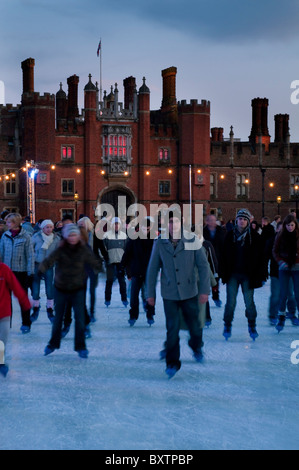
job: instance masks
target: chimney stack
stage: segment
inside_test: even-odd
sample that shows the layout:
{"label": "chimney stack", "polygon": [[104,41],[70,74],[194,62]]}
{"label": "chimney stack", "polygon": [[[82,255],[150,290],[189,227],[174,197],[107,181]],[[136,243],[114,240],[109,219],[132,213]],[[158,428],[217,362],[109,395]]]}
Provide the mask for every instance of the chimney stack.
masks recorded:
{"label": "chimney stack", "polygon": [[34,91],[34,72],[35,60],[32,58],[28,58],[21,63],[21,65],[23,73],[23,93],[33,93]]}
{"label": "chimney stack", "polygon": [[74,119],[79,116],[78,103],[78,91],[79,77],[75,75],[73,75],[67,79],[68,87],[68,119],[70,120]]}
{"label": "chimney stack", "polygon": [[123,80],[124,90],[124,109],[129,109],[130,105],[133,106],[134,100],[134,96],[136,85],[136,81],[135,77],[131,76]]}
{"label": "chimney stack", "polygon": [[286,143],[289,129],[289,115],[287,114],[278,114],[274,116],[275,124],[275,142],[278,143]]}

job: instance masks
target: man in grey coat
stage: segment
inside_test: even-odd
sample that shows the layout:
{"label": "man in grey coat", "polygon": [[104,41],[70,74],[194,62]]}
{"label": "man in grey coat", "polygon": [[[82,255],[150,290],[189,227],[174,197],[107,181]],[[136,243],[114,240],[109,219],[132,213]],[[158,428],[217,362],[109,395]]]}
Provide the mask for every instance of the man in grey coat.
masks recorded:
{"label": "man in grey coat", "polygon": [[189,344],[197,361],[202,360],[202,327],[199,321],[199,303],[207,303],[210,290],[210,272],[206,255],[199,239],[195,234],[187,233],[183,231],[180,211],[174,211],[169,212],[169,237],[165,238],[160,237],[155,240],[152,253],[147,272],[146,288],[147,294],[147,300],[150,305],[155,305],[157,275],[161,268],[161,293],[163,300],[166,319],[167,338],[166,343],[166,372],[170,379],[181,368],[180,355],[179,335],[181,316],[181,311],[190,333]]}

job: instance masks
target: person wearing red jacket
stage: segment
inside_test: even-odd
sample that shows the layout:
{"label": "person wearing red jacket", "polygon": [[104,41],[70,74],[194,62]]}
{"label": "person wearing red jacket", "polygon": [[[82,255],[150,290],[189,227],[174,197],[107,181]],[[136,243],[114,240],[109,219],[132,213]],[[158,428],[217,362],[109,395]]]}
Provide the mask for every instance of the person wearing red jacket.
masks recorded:
{"label": "person wearing red jacket", "polygon": [[29,311],[30,313],[31,305],[29,299],[25,291],[21,286],[16,277],[8,266],[1,262],[0,263],[0,373],[5,376],[7,376],[8,368],[4,361],[4,353],[8,337],[12,312],[11,291],[18,300],[21,307],[24,311]]}

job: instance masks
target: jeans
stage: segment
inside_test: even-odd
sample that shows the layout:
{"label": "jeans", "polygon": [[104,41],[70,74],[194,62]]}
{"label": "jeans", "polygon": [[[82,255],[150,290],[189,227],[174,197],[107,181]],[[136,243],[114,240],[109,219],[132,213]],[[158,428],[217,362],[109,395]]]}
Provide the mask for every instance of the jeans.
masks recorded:
{"label": "jeans", "polygon": [[112,287],[115,277],[116,276],[118,280],[119,284],[121,299],[123,301],[127,301],[127,294],[125,276],[123,268],[120,263],[115,263],[107,265],[106,273],[107,277],[105,291],[105,298],[106,302],[111,300],[112,291]]}
{"label": "jeans", "polygon": [[[271,291],[269,302],[269,317],[275,319],[277,318],[279,309],[280,293],[280,283],[279,278],[271,277],[270,287]],[[294,286],[291,278],[288,286],[287,303],[287,308],[289,313],[293,316],[296,312],[296,302],[294,294]]]}
{"label": "jeans", "polygon": [[[132,277],[131,281],[130,292],[130,309],[129,313],[130,315],[130,319],[134,319],[137,320],[139,316],[139,297],[140,291],[144,289],[145,278],[141,276],[139,277]],[[150,319],[155,315],[155,307],[150,306],[146,301],[144,301],[147,318]],[[144,295],[141,296],[144,298]]]}
{"label": "jeans", "polygon": [[254,289],[249,287],[249,280],[246,275],[238,274],[233,274],[227,283],[226,290],[227,296],[225,308],[224,313],[224,323],[229,326],[231,325],[234,317],[234,313],[236,306],[238,290],[240,285],[242,290],[246,310],[245,314],[247,318],[250,325],[255,326],[256,319],[257,313],[256,307],[254,301]]}
{"label": "jeans", "polygon": [[189,345],[194,352],[198,352],[203,345],[202,338],[202,329],[199,322],[199,309],[198,296],[185,300],[178,301],[163,299],[166,322],[167,335],[166,342],[166,360],[167,366],[175,367],[179,369],[181,367],[180,356],[179,331],[180,330],[181,320],[180,309],[189,330],[190,336]]}
{"label": "jeans", "polygon": [[49,269],[44,273],[43,274],[39,273],[38,269],[39,263],[35,263],[35,270],[33,282],[32,287],[32,294],[33,300],[39,301],[40,297],[40,284],[42,279],[44,279],[45,283],[46,296],[48,300],[52,300],[54,297],[54,269],[53,267]]}
{"label": "jeans", "polygon": [[81,289],[71,292],[59,290],[56,287],[54,292],[55,306],[55,314],[51,338],[49,342],[49,346],[56,349],[60,348],[62,326],[66,305],[69,303],[72,307],[74,311],[75,323],[75,332],[74,347],[75,351],[86,350],[85,335],[85,290]]}
{"label": "jeans", "polygon": [[285,313],[290,281],[292,279],[293,281],[294,293],[298,311],[299,311],[299,270],[292,269],[288,269],[284,270],[280,269],[279,272],[280,295],[279,304],[279,313]]}
{"label": "jeans", "polygon": [[[14,273],[17,279],[25,291],[27,293],[28,293],[29,283],[29,278],[27,274],[27,272],[18,272],[14,271],[13,273]],[[30,313],[30,309],[26,311],[21,308],[22,324],[24,326],[31,326]]]}

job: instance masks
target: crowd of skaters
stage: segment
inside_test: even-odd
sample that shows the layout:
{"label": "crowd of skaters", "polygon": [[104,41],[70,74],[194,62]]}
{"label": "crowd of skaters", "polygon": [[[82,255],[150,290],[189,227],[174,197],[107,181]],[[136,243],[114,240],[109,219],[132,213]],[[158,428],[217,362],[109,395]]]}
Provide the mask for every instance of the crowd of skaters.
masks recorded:
{"label": "crowd of skaters", "polygon": [[[272,221],[263,216],[260,225],[246,208],[238,211],[236,218],[222,225],[212,213],[206,217],[203,232],[199,226],[186,231],[180,211],[172,210],[167,214],[167,237],[163,236],[163,225],[153,234],[153,219],[146,216],[136,228],[116,217],[104,217],[94,225],[88,217],[82,213],[75,224],[70,215],[55,223],[49,219],[41,219],[33,226],[28,217],[22,218],[20,214],[2,212],[0,222],[0,371],[5,377],[9,369],[5,363],[3,347],[7,343],[12,314],[11,291],[20,303],[22,323],[21,331],[24,335],[30,333],[32,325],[38,318],[41,306],[40,293],[41,280],[45,283],[47,316],[52,324],[51,337],[43,354],[48,355],[59,349],[61,340],[69,331],[73,314],[75,322],[74,348],[81,358],[88,358],[86,338],[90,337],[90,323],[95,321],[96,290],[100,271],[106,273],[104,308],[110,308],[113,284],[117,279],[122,302],[125,307],[129,306],[129,325],[133,327],[139,316],[139,297],[141,293],[147,321],[150,326],[154,324],[157,279],[160,274],[162,296],[166,323],[166,341],[160,357],[166,360],[166,373],[171,378],[181,367],[180,356],[179,329],[188,329],[190,334],[189,345],[197,362],[202,360],[203,328],[211,325],[209,294],[217,307],[222,307],[219,291],[220,282],[226,285],[226,299],[224,309],[224,326],[223,335],[227,341],[231,337],[233,321],[239,287],[243,295],[249,335],[254,341],[258,336],[256,325],[257,311],[254,299],[254,290],[263,286],[269,276],[271,289],[268,314],[270,324],[281,332],[288,317],[295,327],[299,325],[297,314],[299,307],[299,230],[296,214],[292,212],[282,220],[278,215]],[[104,236],[98,237],[97,231],[104,228]],[[139,232],[137,237],[131,236],[133,232]],[[28,297],[29,291],[32,298],[30,303]]]}

